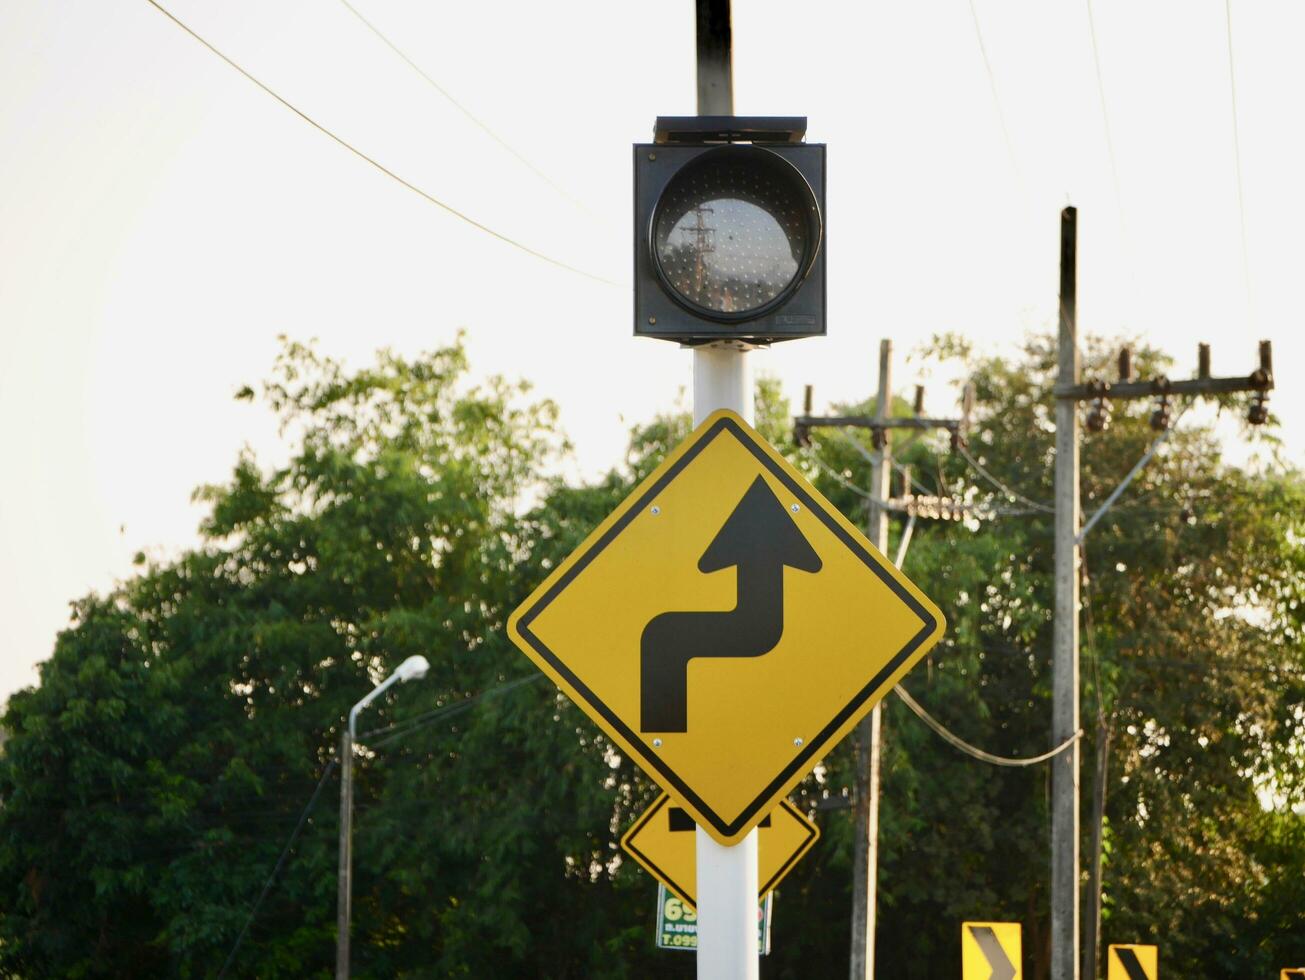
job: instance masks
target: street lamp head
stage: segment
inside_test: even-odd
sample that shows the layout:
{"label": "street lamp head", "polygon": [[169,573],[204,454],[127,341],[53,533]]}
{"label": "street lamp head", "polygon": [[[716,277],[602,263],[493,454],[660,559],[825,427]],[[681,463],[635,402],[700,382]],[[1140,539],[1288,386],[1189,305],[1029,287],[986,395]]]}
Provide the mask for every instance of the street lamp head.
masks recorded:
{"label": "street lamp head", "polygon": [[430,665],[427,659],[421,655],[414,655],[403,661],[394,673],[402,683],[411,680],[421,679],[428,673]]}

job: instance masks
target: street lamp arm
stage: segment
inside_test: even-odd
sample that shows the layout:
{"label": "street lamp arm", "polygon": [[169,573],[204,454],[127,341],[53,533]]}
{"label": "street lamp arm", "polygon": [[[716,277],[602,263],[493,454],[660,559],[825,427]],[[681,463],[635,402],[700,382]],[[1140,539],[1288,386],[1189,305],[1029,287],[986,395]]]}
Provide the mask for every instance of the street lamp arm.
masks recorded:
{"label": "street lamp arm", "polygon": [[367,706],[397,681],[406,681],[424,678],[429,669],[429,662],[424,656],[415,655],[408,658],[383,681],[351,708],[348,719],[348,726],[351,744],[356,736],[356,718]]}
{"label": "street lamp arm", "polygon": [[349,733],[351,743],[356,737],[356,720],[361,711],[395,683],[400,680],[400,674],[396,671],[377,686],[351,708],[348,718]]}

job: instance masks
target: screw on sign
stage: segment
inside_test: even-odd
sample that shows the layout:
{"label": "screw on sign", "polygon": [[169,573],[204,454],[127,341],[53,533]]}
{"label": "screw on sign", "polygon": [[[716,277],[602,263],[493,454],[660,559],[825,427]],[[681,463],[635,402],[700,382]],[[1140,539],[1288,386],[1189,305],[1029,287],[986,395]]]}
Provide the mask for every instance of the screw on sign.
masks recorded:
{"label": "screw on sign", "polygon": [[1107,980],[1158,980],[1158,948],[1153,945],[1123,944],[1109,945],[1107,960]]}
{"label": "screw on sign", "polygon": [[[668,795],[662,794],[632,825],[622,839],[620,846],[646,870],[687,904],[696,907],[697,880],[695,824],[687,812],[673,803]],[[819,830],[797,807],[786,800],[758,825],[758,898],[766,896],[807,853],[819,837]]]}
{"label": "screw on sign", "polygon": [[779,806],[786,795],[938,641],[945,625],[938,609],[783,457],[734,412],[720,410],[707,418],[509,617],[509,638],[719,843],[736,844]]}
{"label": "screw on sign", "polygon": [[1022,980],[1022,954],[1021,927],[1019,923],[985,922],[964,922],[962,926],[962,980]]}

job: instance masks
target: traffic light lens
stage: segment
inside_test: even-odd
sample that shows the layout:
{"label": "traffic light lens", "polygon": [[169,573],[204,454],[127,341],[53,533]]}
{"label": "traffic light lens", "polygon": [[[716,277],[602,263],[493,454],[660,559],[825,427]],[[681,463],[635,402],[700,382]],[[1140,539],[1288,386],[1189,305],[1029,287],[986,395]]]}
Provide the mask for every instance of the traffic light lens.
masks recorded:
{"label": "traffic light lens", "polygon": [[777,301],[797,287],[809,268],[820,235],[813,195],[800,173],[776,155],[758,147],[732,146],[711,150],[683,168],[666,186],[653,218],[653,247],[664,282],[690,306],[729,318],[753,314]]}

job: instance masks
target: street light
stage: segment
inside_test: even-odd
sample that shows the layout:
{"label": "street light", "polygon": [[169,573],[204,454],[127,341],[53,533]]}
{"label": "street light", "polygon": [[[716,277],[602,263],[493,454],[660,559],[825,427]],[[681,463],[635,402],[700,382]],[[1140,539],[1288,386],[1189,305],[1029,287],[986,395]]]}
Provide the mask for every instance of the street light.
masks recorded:
{"label": "street light", "polygon": [[340,762],[342,778],[341,790],[338,888],[337,953],[336,980],[348,980],[350,952],[351,882],[352,763],[352,752],[356,734],[356,719],[362,710],[395,683],[424,678],[429,670],[429,662],[424,656],[414,655],[403,661],[395,671],[351,708],[346,729],[341,736]]}

